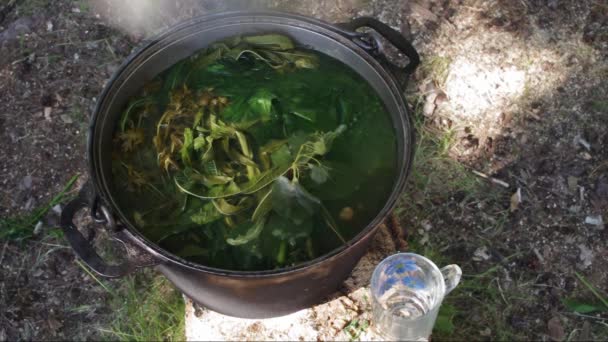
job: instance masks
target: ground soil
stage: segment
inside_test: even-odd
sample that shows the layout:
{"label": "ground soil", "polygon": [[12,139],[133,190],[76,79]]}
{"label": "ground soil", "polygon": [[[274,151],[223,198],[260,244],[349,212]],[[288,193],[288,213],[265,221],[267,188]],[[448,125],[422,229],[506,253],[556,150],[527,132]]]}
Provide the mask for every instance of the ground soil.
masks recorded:
{"label": "ground soil", "polygon": [[[506,336],[523,339],[608,338],[606,314],[577,315],[563,305],[565,298],[584,297],[595,301],[575,273],[580,274],[604,294],[608,293],[608,230],[599,221],[608,222],[608,4],[601,0],[566,1],[562,0],[419,0],[257,1],[162,1],[163,10],[150,6],[116,7],[120,3],[136,4],[140,1],[79,1],[13,0],[0,3],[0,213],[2,218],[25,214],[49,201],[74,174],[81,174],[77,187],[86,180],[86,139],[88,120],[103,85],[132,50],[158,30],[198,14],[244,7],[263,6],[310,15],[335,23],[364,15],[375,16],[411,39],[426,63],[413,77],[406,95],[436,132],[450,131],[455,142],[449,146],[449,158],[459,162],[471,176],[474,170],[491,178],[478,177],[484,190],[470,193],[410,184],[399,217],[409,237],[421,250],[431,247],[445,259],[462,265],[465,275],[476,275],[493,267],[503,303],[502,329],[511,331]],[[78,265],[66,243],[50,234],[58,219],[52,212],[30,241],[0,241],[0,340],[99,338],[99,328],[112,317],[105,291]],[[474,339],[504,338],[496,325],[486,321],[487,307],[471,305],[475,298],[455,301],[461,321],[481,322],[458,336]],[[331,324],[321,317],[319,326]],[[403,57],[389,53],[394,61]]]}

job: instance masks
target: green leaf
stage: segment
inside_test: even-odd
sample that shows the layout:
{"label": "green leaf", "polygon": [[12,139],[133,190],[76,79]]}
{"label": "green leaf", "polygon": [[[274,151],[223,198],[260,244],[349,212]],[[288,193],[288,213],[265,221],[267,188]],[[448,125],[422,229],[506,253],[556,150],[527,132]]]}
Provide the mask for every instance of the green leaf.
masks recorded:
{"label": "green leaf", "polygon": [[576,299],[569,298],[562,301],[564,305],[570,310],[574,312],[585,314],[589,313],[596,312],[608,311],[608,308],[607,308],[586,303]]}
{"label": "green leaf", "polygon": [[248,104],[252,112],[258,116],[263,122],[267,121],[271,119],[272,101],[277,98],[276,95],[272,94],[268,89],[261,88],[253,96],[248,99]]}
{"label": "green leaf", "polygon": [[293,161],[293,158],[289,148],[287,145],[283,145],[275,151],[271,153],[270,157],[273,165],[275,166],[288,165]]}
{"label": "green leaf", "polygon": [[282,147],[287,144],[288,140],[275,140],[273,139],[268,142],[263,146],[260,149],[260,153],[272,153],[276,151]]}
{"label": "green leaf", "polygon": [[119,125],[122,132],[126,131],[126,125],[130,117],[131,112],[136,108],[143,105],[153,103],[157,102],[156,101],[156,100],[150,97],[145,97],[131,102],[127,108],[123,113],[120,120]]}
{"label": "green leaf", "polygon": [[193,133],[191,129],[189,128],[185,128],[184,131],[184,141],[180,151],[180,153],[182,160],[186,166],[191,166],[192,164],[191,156],[191,152],[193,145]]}
{"label": "green leaf", "polygon": [[194,69],[203,69],[214,63],[220,59],[230,51],[227,45],[222,43],[216,43],[218,44],[213,44],[210,48],[203,51],[197,55],[194,59],[193,63]]}
{"label": "green leaf", "polygon": [[454,329],[454,325],[451,318],[450,317],[442,316],[438,316],[435,323],[434,330],[438,332],[446,334],[450,334],[453,333]]}
{"label": "green leaf", "polygon": [[316,135],[315,138],[316,141],[313,141],[315,154],[321,155],[325,155],[331,148],[334,140],[339,136],[346,131],[346,125],[341,124],[333,131]]}
{"label": "green leaf", "polygon": [[444,303],[440,308],[436,321],[435,325],[433,329],[438,332],[449,335],[449,334],[453,333],[454,329],[453,318],[456,313],[456,309],[452,304]]}
{"label": "green leaf", "polygon": [[250,44],[269,49],[286,50],[290,50],[295,48],[293,41],[288,37],[284,35],[276,34],[265,34],[263,35],[247,36],[242,38],[242,42],[243,41]]}
{"label": "green leaf", "polygon": [[257,168],[258,166],[253,160],[240,153],[240,152],[233,148],[229,148],[227,152],[228,156],[233,160],[245,166],[251,166]]}
{"label": "green leaf", "polygon": [[190,219],[195,223],[201,225],[205,225],[215,221],[222,218],[223,216],[215,207],[211,202],[209,202],[202,206],[198,212],[190,216]]}
{"label": "green leaf", "polygon": [[208,188],[210,188],[219,185],[224,185],[229,183],[233,181],[233,177],[224,176],[216,172],[216,175],[210,174],[202,174],[195,170],[191,168],[186,168],[180,176],[180,180],[181,179],[185,180],[185,184],[195,185],[201,183]]}
{"label": "green leaf", "polygon": [[178,180],[178,178],[174,176],[174,181],[178,189],[182,192],[201,199],[207,200],[212,199],[225,198],[241,194],[251,194],[256,192],[271,184],[276,179],[288,171],[290,167],[288,164],[288,166],[276,167],[263,172],[254,179],[239,185],[231,181],[224,188],[218,187],[214,187],[205,194],[196,192],[193,190],[189,190],[187,182]]}
{"label": "green leaf", "polygon": [[232,137],[236,134],[237,130],[232,126],[228,125],[221,121],[216,119],[213,115],[211,115],[212,119],[209,126],[210,130],[210,134],[208,139],[210,138],[214,140],[218,140],[219,139],[228,137]]}
{"label": "green leaf", "polygon": [[204,172],[209,175],[215,176],[219,176],[220,174],[219,170],[218,170],[216,162],[213,159],[212,161],[206,162],[203,165]]}
{"label": "green leaf", "polygon": [[256,192],[271,184],[279,177],[286,173],[289,169],[291,165],[280,165],[269,170],[265,171],[259,175],[256,179],[252,181],[247,183],[246,190],[243,192],[246,194],[251,194]]}
{"label": "green leaf", "polygon": [[243,198],[237,203],[239,204],[234,205],[225,200],[226,199],[216,199],[211,201],[215,207],[222,215],[229,216],[234,215],[238,213],[251,207],[252,203],[250,198]]}
{"label": "green leaf", "polygon": [[206,140],[204,136],[202,135],[200,135],[194,139],[193,144],[194,150],[199,151],[204,148],[206,144]]}
{"label": "green leaf", "polygon": [[[262,231],[264,227],[265,222],[265,218],[263,218],[257,221],[256,221],[249,227],[245,233],[236,236],[232,238],[229,238],[225,241],[229,244],[233,246],[243,245],[258,237]],[[247,221],[246,225],[248,226],[251,224]]]}
{"label": "green leaf", "polygon": [[298,69],[315,69],[319,67],[319,60],[318,56],[312,53],[307,52],[303,51],[293,50],[295,51],[276,51],[275,53],[294,64]]}
{"label": "green leaf", "polygon": [[256,221],[267,215],[272,209],[272,189],[269,188],[267,192],[262,196],[258,204],[258,205],[254,211],[251,219],[252,221]]}

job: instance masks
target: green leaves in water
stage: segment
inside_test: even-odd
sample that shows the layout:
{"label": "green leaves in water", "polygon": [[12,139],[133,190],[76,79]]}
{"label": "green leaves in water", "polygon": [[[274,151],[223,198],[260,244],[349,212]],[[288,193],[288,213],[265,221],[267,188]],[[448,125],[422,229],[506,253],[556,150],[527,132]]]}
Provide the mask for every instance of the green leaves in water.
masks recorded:
{"label": "green leaves in water", "polygon": [[272,50],[291,50],[295,48],[294,44],[290,38],[286,36],[277,34],[265,34],[267,35],[247,36],[242,38],[242,41],[257,47]]}
{"label": "green leaves in water", "polygon": [[271,119],[272,101],[277,97],[266,89],[259,89],[248,101],[249,106],[254,113],[264,122],[265,122]]}
{"label": "green leaves in water", "polygon": [[[272,142],[259,149],[257,156],[270,152],[271,167],[252,178],[240,177],[230,178],[226,176],[206,174],[206,170],[187,170],[182,173],[183,185],[176,176],[175,182],[179,190],[189,195],[212,202],[217,214],[208,205],[191,219],[202,225],[218,218],[217,213],[226,216],[234,216],[254,206],[251,219],[245,221],[253,224],[244,232],[225,240],[230,245],[237,246],[245,244],[259,236],[267,219],[277,215],[283,218],[288,225],[300,226],[312,220],[315,215],[321,216],[330,229],[344,242],[334,222],[327,219],[327,213],[321,210],[322,206],[321,201],[305,189],[297,180],[310,170],[311,178],[320,183],[326,181],[329,176],[328,171],[318,159],[328,152],[334,139],[346,130],[344,126],[340,126],[333,132],[311,134],[305,141],[296,140],[298,153],[292,155],[288,141]],[[264,169],[248,157],[246,162],[242,162],[237,158],[232,158],[232,164],[220,159],[213,160],[214,164],[225,165],[227,173],[238,174],[238,170],[229,168],[236,166],[240,168],[243,174],[242,166],[249,167],[252,162],[257,170]],[[253,156],[250,150],[246,135],[233,127],[226,126],[225,131],[230,131],[236,136],[243,151]],[[186,183],[207,189],[206,194],[187,188]],[[224,148],[227,157],[231,158],[230,145]],[[295,230],[292,235],[302,237],[302,230]],[[238,178],[248,179],[243,182],[234,182]],[[284,233],[273,236],[284,238]],[[184,141],[197,140],[184,137]],[[291,179],[287,178],[286,174],[290,174]],[[217,173],[217,168],[212,169]]]}
{"label": "green leaves in water", "polygon": [[253,224],[249,222],[242,224],[248,228],[244,234],[239,234],[233,238],[231,237],[226,240],[227,243],[233,246],[237,246],[245,244],[258,237],[263,230],[266,218],[262,218],[257,221],[254,221]]}
{"label": "green leaves in water", "polygon": [[206,68],[221,59],[231,59],[236,61],[245,56],[262,61],[272,68],[277,70],[281,70],[289,68],[300,68],[313,69],[318,67],[319,63],[318,57],[314,54],[296,49],[292,40],[287,36],[276,34],[265,34],[252,36],[236,37],[214,45],[196,57],[194,63],[195,68]]}
{"label": "green leaves in water", "polygon": [[192,166],[191,155],[191,151],[193,148],[193,141],[194,143],[193,133],[191,129],[190,128],[186,128],[184,129],[183,140],[183,144],[180,151],[181,156],[182,160],[186,166]]}
{"label": "green leaves in water", "polygon": [[216,209],[214,203],[208,202],[201,207],[199,211],[192,215],[190,217],[193,222],[200,225],[205,225],[213,222],[222,218],[224,216]]}
{"label": "green leaves in water", "polygon": [[[246,269],[255,265],[266,269],[314,258],[315,254],[335,247],[336,243],[345,241],[328,207],[336,213],[336,198],[343,199],[354,191],[364,174],[349,171],[352,160],[363,161],[359,154],[373,137],[360,125],[353,125],[357,119],[355,112],[369,109],[362,95],[360,102],[345,101],[342,95],[359,86],[352,78],[327,77],[319,69],[319,57],[313,53],[298,49],[289,37],[275,34],[234,38],[216,43],[192,58],[179,62],[156,81],[158,87],[131,101],[119,122],[120,136],[117,141],[124,142],[129,135],[136,138],[125,155],[131,176],[158,164],[160,177],[138,177],[139,183],[153,182],[172,204],[157,211],[139,207],[137,223],[147,236],[178,255],[228,267]],[[141,124],[155,108],[158,114],[154,127]],[[325,246],[315,236],[319,233],[337,237]],[[365,123],[373,134],[380,132],[369,117]],[[371,159],[373,167],[382,160],[378,157]],[[145,146],[152,139],[154,146]]]}

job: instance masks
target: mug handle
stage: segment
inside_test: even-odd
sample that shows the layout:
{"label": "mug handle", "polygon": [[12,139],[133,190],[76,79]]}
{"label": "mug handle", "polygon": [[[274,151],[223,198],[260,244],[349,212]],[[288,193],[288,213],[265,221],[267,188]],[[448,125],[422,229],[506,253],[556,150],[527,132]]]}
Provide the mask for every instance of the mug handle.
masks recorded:
{"label": "mug handle", "polygon": [[462,275],[462,271],[460,267],[456,264],[452,264],[444,267],[440,269],[440,271],[444,279],[445,283],[445,294],[447,294],[453,290],[459,283]]}

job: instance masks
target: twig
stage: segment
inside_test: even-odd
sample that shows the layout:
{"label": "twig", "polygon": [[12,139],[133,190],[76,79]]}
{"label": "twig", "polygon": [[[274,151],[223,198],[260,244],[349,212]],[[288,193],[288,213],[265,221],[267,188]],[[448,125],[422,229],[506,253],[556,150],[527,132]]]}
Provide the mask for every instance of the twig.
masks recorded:
{"label": "twig", "polygon": [[478,176],[488,180],[493,183],[501,186],[505,188],[509,188],[511,186],[506,182],[501,180],[494,177],[489,176],[484,173],[480,172],[476,170],[472,170],[472,172]]}
{"label": "twig", "polygon": [[561,313],[587,318],[593,319],[604,323],[604,325],[607,319],[590,315],[582,314],[577,312],[573,312],[565,311]]}
{"label": "twig", "polygon": [[495,278],[497,285],[498,289],[501,296],[506,305],[509,305],[508,301],[506,299],[502,289],[500,285],[500,281],[498,277]]}
{"label": "twig", "polygon": [[591,171],[590,176],[591,177],[595,175],[599,170],[605,167],[608,167],[608,161],[605,161],[601,163]]}
{"label": "twig", "polygon": [[575,272],[575,274],[580,281],[600,300],[604,305],[607,309],[608,307],[608,300],[601,295],[584,277],[577,272]]}
{"label": "twig", "polygon": [[117,59],[117,55],[116,55],[114,50],[111,46],[108,40],[109,39],[103,39],[103,40],[105,43],[107,47],[107,48],[114,58],[115,59]]}
{"label": "twig", "polygon": [[544,264],[545,261],[543,256],[540,253],[537,248],[533,248],[533,251],[537,257],[540,262]]}
{"label": "twig", "polygon": [[386,226],[388,227],[392,234],[397,246],[396,246],[399,251],[407,251],[408,244],[405,238],[405,232],[395,215],[391,213],[385,221]]}
{"label": "twig", "polygon": [[0,263],[1,265],[4,259],[6,250],[8,246],[8,242],[5,242],[4,246],[2,250],[2,254],[0,256]]}

